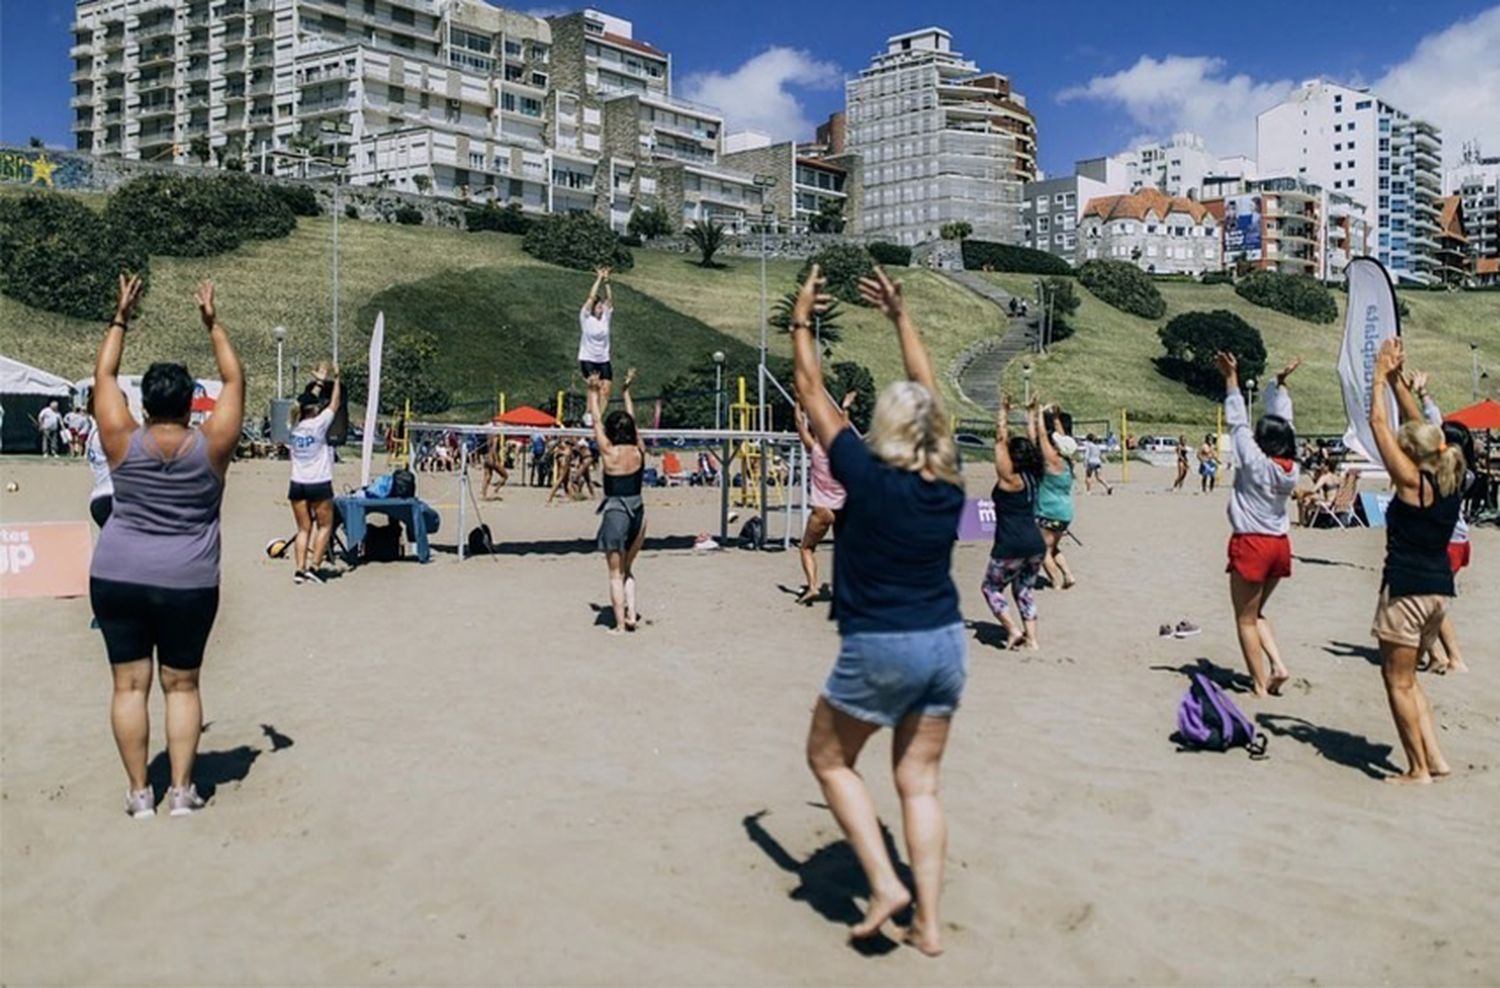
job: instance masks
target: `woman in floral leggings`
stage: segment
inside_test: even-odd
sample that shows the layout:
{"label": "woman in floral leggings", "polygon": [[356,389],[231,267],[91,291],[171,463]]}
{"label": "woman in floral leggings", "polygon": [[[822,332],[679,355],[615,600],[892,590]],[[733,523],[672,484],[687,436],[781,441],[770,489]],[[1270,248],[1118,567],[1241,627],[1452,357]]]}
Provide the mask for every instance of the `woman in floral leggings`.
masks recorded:
{"label": "woman in floral leggings", "polygon": [[[1009,648],[1038,647],[1034,590],[1046,550],[1044,541],[1035,519],[1036,492],[1043,468],[1042,458],[1036,443],[1025,436],[1009,435],[1010,398],[1005,396],[996,426],[995,459],[997,482],[992,494],[995,507],[995,534],[991,557],[981,589],[991,610],[1006,630]],[[1022,624],[1011,616],[1005,596],[1007,586],[1011,589]]]}

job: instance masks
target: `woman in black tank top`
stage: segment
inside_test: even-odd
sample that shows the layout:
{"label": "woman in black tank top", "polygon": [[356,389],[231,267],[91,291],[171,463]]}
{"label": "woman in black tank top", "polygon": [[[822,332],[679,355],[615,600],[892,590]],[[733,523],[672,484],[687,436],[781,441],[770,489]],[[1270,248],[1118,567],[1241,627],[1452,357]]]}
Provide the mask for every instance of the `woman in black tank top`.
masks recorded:
{"label": "woman in black tank top", "polygon": [[[1377,448],[1396,491],[1386,513],[1387,539],[1381,589],[1371,633],[1378,639],[1388,700],[1409,765],[1407,773],[1387,778],[1389,782],[1426,783],[1451,771],[1437,744],[1431,705],[1416,677],[1417,655],[1437,634],[1455,590],[1446,549],[1459,513],[1464,466],[1461,452],[1445,444],[1441,429],[1410,413],[1416,403],[1407,401],[1401,376],[1404,354],[1400,338],[1392,338],[1381,347],[1375,370],[1370,422]],[[1389,420],[1389,388],[1397,391],[1406,420],[1397,431]]]}
{"label": "woman in black tank top", "polygon": [[604,382],[596,375],[589,378],[588,406],[603,467],[604,498],[598,511],[601,517],[597,546],[607,557],[611,603],[614,615],[613,635],[636,630],[639,620],[633,564],[643,544],[646,527],[641,493],[645,462],[644,447],[636,426],[631,388],[635,378],[633,367],[626,376],[620,392],[626,409],[604,415],[607,396]]}

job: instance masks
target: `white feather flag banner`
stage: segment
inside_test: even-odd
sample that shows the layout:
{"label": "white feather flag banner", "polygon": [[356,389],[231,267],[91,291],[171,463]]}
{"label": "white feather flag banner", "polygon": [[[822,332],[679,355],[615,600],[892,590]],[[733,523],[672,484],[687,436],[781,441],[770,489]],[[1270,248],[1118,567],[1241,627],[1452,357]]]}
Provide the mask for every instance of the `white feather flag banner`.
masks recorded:
{"label": "white feather flag banner", "polygon": [[381,383],[381,372],[383,356],[384,316],[383,311],[378,314],[371,339],[368,358],[368,382],[362,444],[362,454],[361,487],[367,487],[371,480],[371,470],[374,442],[376,433]]}
{"label": "white feather flag banner", "polygon": [[[1346,270],[1348,297],[1344,335],[1338,366],[1348,425],[1345,437],[1345,444],[1371,461],[1383,466],[1369,423],[1376,360],[1381,344],[1387,339],[1400,335],[1398,307],[1392,283],[1384,267],[1373,258],[1361,257],[1351,261]],[[1399,421],[1394,394],[1388,391],[1390,419],[1393,423]]]}

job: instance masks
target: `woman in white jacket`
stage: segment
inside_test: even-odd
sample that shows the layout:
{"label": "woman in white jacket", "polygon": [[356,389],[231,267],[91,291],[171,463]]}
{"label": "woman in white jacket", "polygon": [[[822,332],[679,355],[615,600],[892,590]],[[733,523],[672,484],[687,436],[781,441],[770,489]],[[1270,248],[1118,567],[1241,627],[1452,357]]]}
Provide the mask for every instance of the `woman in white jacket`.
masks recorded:
{"label": "woman in white jacket", "polygon": [[1226,384],[1225,414],[1238,467],[1234,473],[1228,513],[1233,533],[1229,541],[1227,569],[1238,637],[1255,696],[1277,695],[1291,674],[1283,661],[1264,607],[1280,580],[1292,575],[1287,503],[1299,480],[1291,397],[1285,387],[1286,378],[1301,364],[1300,356],[1285,367],[1264,393],[1266,412],[1251,430],[1244,397],[1240,393],[1235,356],[1221,351],[1215,358]]}

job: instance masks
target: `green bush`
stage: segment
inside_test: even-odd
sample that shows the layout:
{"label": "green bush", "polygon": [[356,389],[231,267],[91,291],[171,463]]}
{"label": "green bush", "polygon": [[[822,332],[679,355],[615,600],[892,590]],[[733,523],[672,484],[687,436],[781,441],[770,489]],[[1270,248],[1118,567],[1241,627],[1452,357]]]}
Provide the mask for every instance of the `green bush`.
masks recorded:
{"label": "green bush", "polygon": [[912,251],[910,247],[882,242],[868,244],[867,251],[876,263],[885,266],[909,266],[912,258]]}
{"label": "green bush", "polygon": [[627,225],[627,233],[642,240],[648,240],[655,237],[670,235],[673,231],[671,216],[663,206],[659,204],[645,207],[637,207],[632,213]]}
{"label": "green bush", "polygon": [[[408,400],[414,413],[435,414],[447,411],[451,405],[451,395],[439,382],[438,361],[440,346],[438,337],[430,331],[415,331],[399,334],[386,342],[381,377],[380,412],[387,414],[401,413]],[[342,369],[343,381],[350,403],[363,404],[368,396],[368,366],[362,362],[356,362]]]}
{"label": "green bush", "polygon": [[397,223],[403,225],[422,225],[424,217],[420,209],[408,204],[403,204],[394,212],[394,218]]}
{"label": "green bush", "polygon": [[1122,311],[1148,319],[1158,319],[1165,315],[1166,303],[1149,275],[1129,262],[1106,260],[1090,260],[1079,268],[1077,275],[1083,286],[1102,301]]}
{"label": "green bush", "polygon": [[188,257],[213,256],[233,249],[246,240],[273,239],[288,236],[297,224],[293,212],[272,187],[242,174],[227,174],[204,178],[155,173],[131,181],[112,194],[104,213],[106,221],[123,235],[135,240],[144,253]]}
{"label": "green bush", "polygon": [[964,269],[969,270],[990,270],[1000,272],[1067,275],[1074,273],[1068,263],[1060,257],[1046,252],[1020,246],[969,239],[964,239],[961,246]]}
{"label": "green bush", "polygon": [[812,263],[818,264],[826,281],[826,291],[836,298],[849,303],[863,305],[858,286],[859,278],[873,276],[874,262],[870,254],[862,247],[852,244],[836,244],[825,248],[812,257],[804,264],[797,277],[798,285],[805,279]]}
{"label": "green bush", "polygon": [[633,268],[633,257],[629,250],[621,245],[615,232],[601,219],[589,213],[550,214],[536,220],[527,232],[522,245],[525,252],[540,260],[577,270],[591,270],[607,264],[619,272]]}
{"label": "green bush", "polygon": [[1233,284],[1234,280],[1233,273],[1226,271],[1204,271],[1200,278],[1200,283],[1205,285],[1226,284]]}
{"label": "green bush", "polygon": [[295,216],[315,217],[321,215],[322,211],[317,195],[312,188],[300,185],[278,185],[271,186],[272,191],[284,202]]}
{"label": "green bush", "polygon": [[465,213],[466,229],[471,232],[490,231],[511,234],[525,234],[530,228],[532,221],[522,210],[518,203],[511,203],[502,209],[491,202],[477,209],[470,209]]}
{"label": "green bush", "polygon": [[1175,317],[1157,332],[1166,351],[1165,356],[1156,360],[1157,369],[1166,376],[1182,381],[1193,392],[1221,399],[1224,392],[1222,378],[1214,363],[1214,354],[1219,351],[1231,352],[1237,357],[1241,383],[1257,379],[1264,375],[1267,355],[1260,332],[1236,314],[1223,310],[1188,312]]}
{"label": "green bush", "polygon": [[146,278],[148,259],[135,240],[123,236],[94,211],[73,198],[49,192],[37,192],[21,196],[0,198],[0,292],[28,305],[77,318],[105,320],[112,315],[118,287],[117,276],[121,271],[136,271]]}
{"label": "green bush", "polygon": [[939,231],[941,239],[948,240],[965,240],[973,233],[973,225],[967,221],[960,220],[942,224]]}
{"label": "green bush", "polygon": [[1333,296],[1323,284],[1310,276],[1284,274],[1268,271],[1255,271],[1241,279],[1234,291],[1248,301],[1312,323],[1331,323],[1337,319],[1338,309]]}
{"label": "green bush", "polygon": [[1051,322],[1047,336],[1047,343],[1056,343],[1067,339],[1074,335],[1075,330],[1069,319],[1075,315],[1082,302],[1072,278],[1053,276],[1044,279],[1045,290],[1051,312]]}
{"label": "green bush", "polygon": [[354,204],[349,204],[344,207],[344,216],[351,220],[356,220],[360,219],[360,214],[358,209]]}

